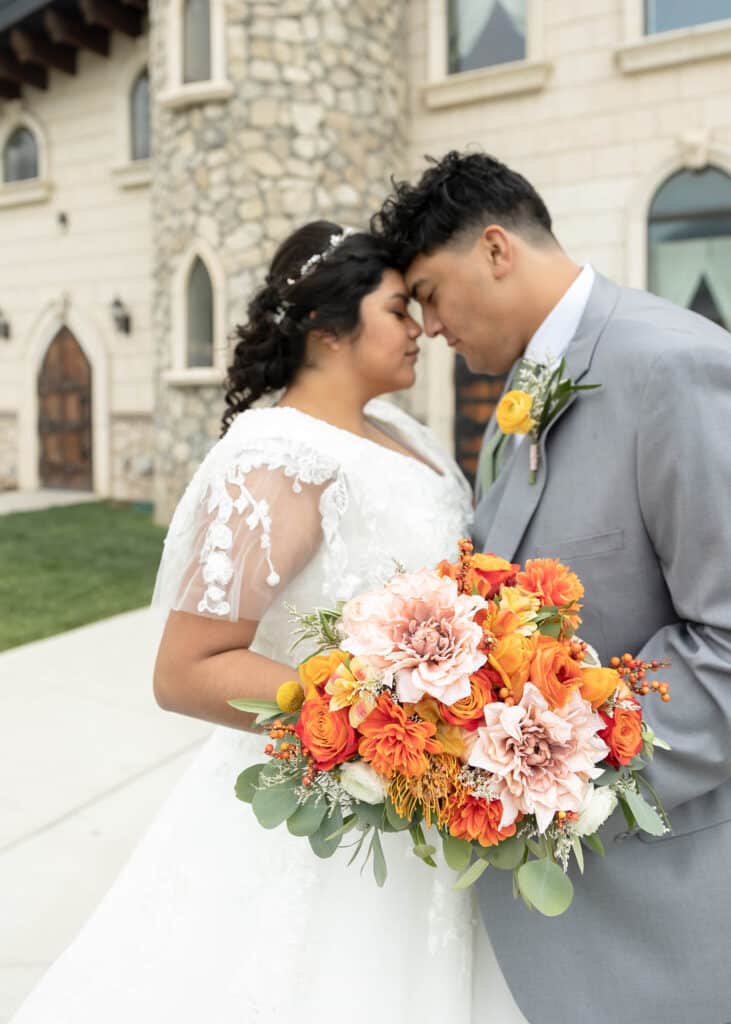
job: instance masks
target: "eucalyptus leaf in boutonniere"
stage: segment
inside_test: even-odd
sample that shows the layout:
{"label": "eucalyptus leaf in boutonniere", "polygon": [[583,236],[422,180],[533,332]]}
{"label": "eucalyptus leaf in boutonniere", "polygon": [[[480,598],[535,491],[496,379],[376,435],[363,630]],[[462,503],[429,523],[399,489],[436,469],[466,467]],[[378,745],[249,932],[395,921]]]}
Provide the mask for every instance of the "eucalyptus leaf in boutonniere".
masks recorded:
{"label": "eucalyptus leaf in boutonniere", "polygon": [[548,425],[561,411],[575,392],[596,389],[601,384],[579,385],[564,376],[565,362],[544,364],[525,358],[518,365],[513,378],[513,388],[502,397],[496,411],[496,418],[499,429],[503,435],[517,434],[530,436],[530,484],[535,483],[539,462],[539,440]]}

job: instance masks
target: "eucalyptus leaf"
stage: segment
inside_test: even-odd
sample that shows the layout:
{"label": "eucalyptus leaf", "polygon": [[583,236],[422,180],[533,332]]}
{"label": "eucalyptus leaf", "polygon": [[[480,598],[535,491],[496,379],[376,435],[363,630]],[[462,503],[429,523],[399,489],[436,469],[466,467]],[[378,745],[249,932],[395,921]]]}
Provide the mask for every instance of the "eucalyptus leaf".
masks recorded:
{"label": "eucalyptus leaf", "polygon": [[530,860],[517,869],[517,879],[521,894],[541,913],[549,917],[557,916],[567,909],[573,899],[573,886],[570,880],[556,863],[547,858],[537,860]]}
{"label": "eucalyptus leaf", "polygon": [[337,807],[333,814],[324,818],[318,830],[309,836],[308,840],[313,851],[319,858],[326,859],[333,855],[338,847],[342,837],[340,831],[343,825],[342,814]]}
{"label": "eucalyptus leaf", "polygon": [[378,829],[374,829],[372,843],[371,843],[373,854],[373,869],[376,882],[379,887],[383,886],[387,877],[387,867]]}
{"label": "eucalyptus leaf", "polygon": [[623,777],[623,772],[619,770],[608,768],[594,782],[594,786],[601,786],[612,785],[618,781]]}
{"label": "eucalyptus leaf", "polygon": [[250,699],[233,699],[228,701],[229,705],[236,709],[259,715],[276,716],[282,712],[276,702]]}
{"label": "eucalyptus leaf", "polygon": [[283,784],[283,786],[274,786],[257,790],[253,797],[252,807],[261,826],[268,829],[274,828],[286,820],[297,809],[297,798],[293,788]]}
{"label": "eucalyptus leaf", "polygon": [[409,826],[409,821],[399,816],[391,800],[387,797],[384,802],[386,820],[391,829],[396,832],[406,830]]}
{"label": "eucalyptus leaf", "polygon": [[317,797],[307,801],[299,806],[296,810],[287,820],[287,827],[290,833],[296,836],[310,836],[318,830],[326,813],[327,807],[324,799]]}
{"label": "eucalyptus leaf", "polygon": [[372,805],[364,802],[357,802],[354,808],[357,814],[358,819],[376,828],[383,828],[385,813],[383,804]]}
{"label": "eucalyptus leaf", "polygon": [[544,856],[544,850],[541,843],[532,838],[526,838],[525,841],[528,848],[536,857],[540,857]]}
{"label": "eucalyptus leaf", "polygon": [[547,621],[538,626],[541,634],[555,639],[559,639],[561,632],[561,622]]}
{"label": "eucalyptus leaf", "polygon": [[465,889],[469,887],[477,881],[489,866],[488,861],[481,859],[476,859],[464,873],[460,877],[454,885],[454,889],[459,890]]}
{"label": "eucalyptus leaf", "polygon": [[604,846],[600,838],[595,833],[590,835],[581,836],[583,842],[596,853],[601,856],[605,856],[605,851]]}
{"label": "eucalyptus leaf", "polygon": [[241,773],[236,780],[235,789],[236,797],[241,800],[247,803],[251,803],[257,788],[261,774],[266,765],[264,764],[255,764],[250,766]]}
{"label": "eucalyptus leaf", "polygon": [[420,859],[428,863],[434,864],[433,858],[436,853],[436,846],[428,844],[413,845],[413,853]]}
{"label": "eucalyptus leaf", "polygon": [[639,828],[648,833],[655,836],[665,835],[666,830],[665,825],[657,811],[638,793],[628,789],[623,795],[630,808]]}
{"label": "eucalyptus leaf", "polygon": [[471,845],[467,840],[456,838],[450,835],[444,835],[442,839],[444,859],[448,866],[453,870],[460,872],[465,870],[470,862],[472,849]]}
{"label": "eucalyptus leaf", "polygon": [[576,835],[573,839],[572,844],[573,851],[581,874],[584,874],[584,856],[580,838]]}
{"label": "eucalyptus leaf", "polygon": [[513,836],[495,845],[487,848],[489,862],[495,867],[501,870],[514,870],[521,862],[525,855],[526,844],[524,839]]}
{"label": "eucalyptus leaf", "polygon": [[[354,844],[354,851],[348,861],[348,866],[352,865],[359,853],[367,837],[371,832],[371,828],[369,825],[361,834],[360,838],[356,844]],[[370,852],[370,846],[369,848],[369,854]]]}

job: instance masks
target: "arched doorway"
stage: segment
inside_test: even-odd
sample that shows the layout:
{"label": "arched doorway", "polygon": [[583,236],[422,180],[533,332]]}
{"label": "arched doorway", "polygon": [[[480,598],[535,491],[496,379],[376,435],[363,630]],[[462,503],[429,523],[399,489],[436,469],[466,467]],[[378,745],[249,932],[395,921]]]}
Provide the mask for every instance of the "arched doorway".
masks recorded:
{"label": "arched doorway", "polygon": [[40,486],[80,490],[93,490],[92,463],[92,376],[90,365],[81,347],[70,330],[63,325],[57,333],[46,352],[38,376],[39,479]]}

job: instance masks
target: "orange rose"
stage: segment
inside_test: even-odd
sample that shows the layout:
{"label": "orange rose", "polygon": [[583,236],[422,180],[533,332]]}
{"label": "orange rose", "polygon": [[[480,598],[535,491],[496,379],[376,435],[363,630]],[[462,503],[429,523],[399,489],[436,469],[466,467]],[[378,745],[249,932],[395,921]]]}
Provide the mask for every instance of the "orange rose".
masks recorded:
{"label": "orange rose", "polygon": [[599,712],[607,727],[597,734],[609,745],[610,751],[605,760],[616,768],[629,764],[642,748],[642,716],[640,707],[635,704],[632,709],[616,705],[613,712],[613,717],[603,711]]}
{"label": "orange rose", "polygon": [[313,656],[302,663],[299,667],[299,674],[305,688],[305,692],[309,697],[311,688],[316,687],[323,687],[331,675],[335,672],[336,668],[350,657],[348,653],[338,650],[325,654]]}
{"label": "orange rose", "polygon": [[600,667],[588,667],[582,669],[580,690],[583,698],[591,703],[593,709],[597,710],[615,691],[619,684],[619,676],[615,669]]}
{"label": "orange rose", "polygon": [[498,800],[487,801],[468,794],[463,794],[462,798],[455,802],[452,809],[449,822],[449,831],[452,836],[470,841],[476,840],[484,847],[492,846],[515,834],[517,824],[513,823],[501,830],[499,827],[503,812],[502,802]]}
{"label": "orange rose", "polygon": [[565,617],[574,630],[581,621],[577,613],[581,606],[578,602],[584,593],[584,589],[577,575],[557,559],[531,559],[526,562],[525,569],[517,574],[516,581],[519,586],[540,598],[542,604],[560,607],[573,602],[576,610]]}
{"label": "orange rose", "polygon": [[574,690],[581,685],[583,671],[579,663],[572,658],[567,647],[550,637],[539,634],[534,637],[534,652],[530,667],[529,678],[544,695],[552,707],[563,707]]}
{"label": "orange rose", "polygon": [[534,648],[534,644],[532,640],[518,633],[511,633],[499,638],[492,649],[489,656],[489,663],[499,674],[505,687],[510,690],[510,695],[517,701],[521,699],[524,685],[529,679]]}
{"label": "orange rose", "polygon": [[470,731],[475,730],[480,724],[484,724],[483,710],[486,704],[493,702],[492,681],[479,671],[470,677],[470,683],[471,691],[469,696],[463,698],[450,705],[439,703],[439,711],[443,720],[451,725],[458,726]]}
{"label": "orange rose", "polygon": [[395,771],[407,777],[417,778],[425,773],[428,767],[428,754],[443,753],[441,744],[435,739],[436,727],[432,722],[411,720],[404,707],[394,703],[386,692],[379,697],[375,708],[359,726],[361,737],[358,748],[361,757],[372,764],[377,773],[390,779]]}
{"label": "orange rose", "polygon": [[499,591],[502,585],[506,584],[514,578],[520,567],[518,564],[513,564],[494,554],[475,554],[470,560],[472,572],[475,579],[477,592],[484,598],[490,599]]}
{"label": "orange rose", "polygon": [[347,707],[333,712],[329,710],[330,696],[321,693],[313,687],[302,705],[299,719],[295,726],[295,731],[305,748],[313,757],[316,767],[325,771],[346,760],[356,753],[358,746],[358,736],[350,724]]}

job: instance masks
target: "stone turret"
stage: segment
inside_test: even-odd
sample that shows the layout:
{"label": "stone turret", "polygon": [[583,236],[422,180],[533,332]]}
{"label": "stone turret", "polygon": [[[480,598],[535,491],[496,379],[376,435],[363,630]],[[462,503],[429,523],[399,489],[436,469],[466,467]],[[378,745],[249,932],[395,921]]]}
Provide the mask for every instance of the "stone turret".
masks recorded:
{"label": "stone turret", "polygon": [[[296,226],[319,215],[343,223],[363,226],[382,200],[392,173],[403,174],[406,151],[406,60],[403,52],[407,0],[227,0],[222,14],[226,77],[231,87],[230,98],[191,105],[174,105],[167,100],[170,0],[154,3],[151,21],[154,174],[152,195],[154,259],[153,325],[157,365],[156,517],[164,522],[198,463],[218,434],[223,402],[221,382],[182,385],[163,378],[171,363],[176,320],[174,279],[185,254],[200,240],[216,255],[225,279],[225,330],[242,319],[248,297],[261,281],[276,244]],[[215,344],[226,345],[225,333]]]}

